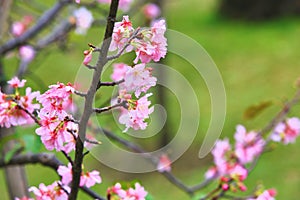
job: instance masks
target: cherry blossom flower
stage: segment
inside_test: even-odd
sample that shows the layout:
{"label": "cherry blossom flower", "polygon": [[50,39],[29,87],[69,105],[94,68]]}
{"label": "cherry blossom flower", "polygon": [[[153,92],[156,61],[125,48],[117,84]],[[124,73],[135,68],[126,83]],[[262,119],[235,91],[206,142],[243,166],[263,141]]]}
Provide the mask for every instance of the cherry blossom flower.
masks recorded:
{"label": "cherry blossom flower", "polygon": [[244,164],[252,162],[256,156],[258,156],[263,150],[265,143],[265,142],[257,133],[252,131],[248,133],[247,132],[244,126],[240,125],[239,124],[236,128],[235,138],[236,142],[235,147],[235,153],[240,163]]}
{"label": "cherry blossom flower", "polygon": [[[102,180],[98,171],[94,170],[90,172],[82,172],[80,179],[80,186],[82,186],[91,187],[97,183],[101,183]],[[67,166],[62,166],[64,165],[59,166],[57,170],[58,174],[62,177],[62,182],[64,185],[68,185],[72,180],[72,166],[69,162]]]}
{"label": "cherry blossom flower", "polygon": [[113,195],[114,194],[120,197],[124,197],[123,198],[125,197],[127,193],[126,191],[122,189],[122,187],[120,183],[116,183],[115,185],[107,189],[107,194]]}
{"label": "cherry blossom flower", "polygon": [[46,186],[45,184],[41,183],[39,186],[39,188],[35,187],[34,186],[29,188],[29,192],[33,192],[35,196],[36,200],[53,200],[51,199],[63,200],[68,199],[68,194],[63,190],[70,192],[70,188],[68,186],[64,186],[63,185],[64,189],[62,189],[60,184],[57,183],[59,182],[54,182],[53,184]]}
{"label": "cherry blossom flower", "polygon": [[212,154],[214,158],[214,162],[217,168],[217,170],[220,175],[227,174],[228,172],[228,160],[230,159],[231,151],[231,146],[228,139],[223,139],[225,140],[218,140],[215,145],[214,149],[212,150]]}
{"label": "cherry blossom flower", "polygon": [[[133,0],[120,0],[119,3],[119,7],[122,11],[126,12],[130,9],[131,3],[132,5]],[[110,4],[111,2],[111,0],[98,0],[99,3],[106,4]]]}
{"label": "cherry blossom flower", "polygon": [[129,67],[124,76],[124,81],[120,86],[121,89],[124,89],[129,92],[131,91],[135,91],[135,96],[138,98],[142,92],[146,93],[150,87],[155,86],[156,84],[157,78],[153,77],[151,72],[153,68],[146,68],[144,63],[136,65],[133,68]]}
{"label": "cherry blossom flower", "polygon": [[133,63],[137,63],[139,59],[143,63],[147,63],[151,61],[152,60],[156,62],[157,62],[162,58],[164,58],[167,52],[167,40],[164,36],[164,34],[166,30],[165,20],[160,20],[154,22],[149,31],[143,31],[143,40],[137,39],[136,38],[132,44],[132,45],[136,47],[136,58]]}
{"label": "cherry blossom flower", "polygon": [[80,4],[80,0],[76,0],[74,1],[78,4]]}
{"label": "cherry blossom flower", "polygon": [[145,15],[145,17],[151,20],[156,18],[160,16],[161,12],[160,8],[155,4],[153,3],[149,3],[145,5],[142,10],[144,15]]}
{"label": "cherry blossom flower", "polygon": [[93,20],[94,20],[92,14],[89,10],[84,7],[82,7],[74,11],[74,13],[73,13],[76,19],[76,28],[75,32],[78,34],[86,34],[87,30],[89,29],[92,24]]}
{"label": "cherry blossom flower", "polygon": [[131,67],[123,63],[117,63],[113,64],[113,72],[111,76],[111,79],[114,81],[119,81],[123,79],[124,79],[125,74]]}
{"label": "cherry blossom flower", "polygon": [[89,188],[90,187],[91,187],[97,183],[101,183],[102,181],[101,176],[100,178],[100,173],[98,171],[94,170],[90,172],[88,172],[82,173],[81,177],[80,178],[80,186],[85,186]]}
{"label": "cherry blossom flower", "polygon": [[153,107],[149,107],[151,103],[147,98],[153,94],[146,94],[146,95],[142,97],[138,100],[133,102],[134,103],[129,103],[131,104],[128,109],[121,113],[119,120],[120,123],[126,125],[126,129],[122,132],[126,132],[129,128],[133,128],[135,130],[139,130],[139,129],[143,130],[147,127],[147,123],[144,121],[149,118],[149,115],[153,112],[154,108]]}
{"label": "cherry blossom flower", "polygon": [[166,172],[164,171],[170,172],[171,170],[171,161],[166,154],[164,154],[160,156],[159,161],[157,167],[158,172]]}
{"label": "cherry blossom flower", "polygon": [[[1,92],[0,93],[0,126],[8,128],[12,126],[16,126],[27,125],[34,123],[34,121],[28,113],[32,114],[36,109],[39,109],[40,105],[38,104],[33,103],[34,99],[38,97],[39,96],[39,92],[33,92],[32,93],[31,88],[26,88],[26,93],[24,96],[20,95],[18,91],[17,90],[15,94],[8,95]],[[21,81],[16,77],[9,81],[8,82],[13,88],[24,87],[24,85],[26,81],[24,80]]]}
{"label": "cherry blossom flower", "polygon": [[275,197],[277,193],[275,189],[268,189],[270,190],[265,190],[265,191],[255,198],[249,198],[246,200],[275,200],[275,198],[273,197]]}
{"label": "cherry blossom flower", "polygon": [[300,121],[298,118],[294,117],[293,118],[289,118],[285,120],[286,121],[280,123],[275,127],[271,137],[272,140],[278,142],[282,141],[285,144],[294,143],[297,137],[299,136],[300,132]]}
{"label": "cherry blossom flower", "polygon": [[205,177],[205,179],[210,179],[216,177],[218,173],[217,168],[216,166],[213,166],[209,168],[204,175]]}
{"label": "cherry blossom flower", "polygon": [[108,196],[112,197],[113,200],[115,196],[117,199],[124,200],[145,200],[146,197],[148,193],[139,183],[135,183],[134,188],[129,188],[126,190],[122,189],[122,187],[120,183],[116,183],[113,187],[109,188],[108,188],[107,192]]}
{"label": "cherry blossom flower", "polygon": [[7,82],[11,87],[16,88],[20,88],[24,87],[24,86],[26,82],[27,81],[23,79],[21,80],[20,81],[18,77],[13,77],[12,79]]}
{"label": "cherry blossom flower", "polygon": [[[123,20],[120,22],[116,22],[113,31],[111,44],[109,50],[111,51],[120,50],[129,42],[129,38],[133,32],[134,30],[128,16],[123,16]],[[126,48],[126,52],[128,52],[132,50],[133,48],[132,46],[129,46]]]}
{"label": "cherry blossom flower", "polygon": [[19,50],[19,54],[22,61],[27,62],[29,62],[33,60],[35,56],[35,51],[33,47],[29,45],[24,45],[26,46],[21,46]]}

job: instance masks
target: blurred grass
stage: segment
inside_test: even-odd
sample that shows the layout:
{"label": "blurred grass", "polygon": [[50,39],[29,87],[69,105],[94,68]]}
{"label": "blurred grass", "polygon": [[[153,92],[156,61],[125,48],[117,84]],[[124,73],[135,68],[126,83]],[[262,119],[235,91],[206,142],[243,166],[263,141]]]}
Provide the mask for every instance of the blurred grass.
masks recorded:
{"label": "blurred grass", "polygon": [[[188,0],[184,1],[175,0],[167,1],[165,12],[169,28],[181,32],[194,39],[205,48],[218,67],[223,78],[227,94],[227,113],[226,120],[221,137],[232,137],[236,124],[244,124],[249,129],[260,129],[281,109],[282,103],[292,96],[295,90],[294,81],[299,77],[300,71],[299,41],[300,29],[300,20],[293,18],[280,19],[268,22],[254,23],[248,23],[237,21],[231,22],[216,15],[217,1],[199,0]],[[247,181],[247,185],[250,190],[255,188],[256,184],[262,182],[267,188],[274,187],[278,190],[278,199],[296,199],[300,194],[299,188],[300,182],[300,156],[299,142],[292,145],[280,146],[272,152],[264,155],[256,168]],[[190,82],[197,94],[201,116],[199,133],[193,144],[183,156],[173,164],[173,172],[191,186],[201,181],[203,177],[203,173],[209,165],[210,156],[202,160],[197,159],[199,148],[210,119],[210,108],[209,95],[203,79],[195,73],[188,62],[170,53],[166,59],[167,63],[186,77]],[[60,81],[73,82],[82,59],[82,52],[89,42],[96,44],[103,38],[98,29],[92,29],[86,37],[74,36],[70,38],[69,52],[62,52],[58,50],[42,53],[33,64],[35,74],[41,76],[46,85]],[[139,174],[130,174],[118,172],[105,166],[89,157],[87,167],[99,169],[103,179],[103,183],[93,189],[104,194],[107,187],[119,180],[126,180],[139,179],[149,192],[157,199],[190,199],[187,195],[168,182],[159,173]],[[28,166],[29,185],[37,185],[41,182],[51,183],[58,177],[51,170],[38,166]],[[243,112],[250,106],[264,101],[271,101],[272,105],[253,120],[243,120]],[[168,95],[168,109],[174,111],[179,106],[174,97]],[[3,199],[8,199],[5,191],[3,173],[0,173],[0,191]],[[7,60],[8,72],[12,73],[17,63]],[[299,105],[292,110],[291,115],[299,116]],[[170,119],[170,124],[177,125],[178,116]],[[30,82],[35,88],[41,84],[35,84]],[[86,199],[83,194],[79,199]]]}

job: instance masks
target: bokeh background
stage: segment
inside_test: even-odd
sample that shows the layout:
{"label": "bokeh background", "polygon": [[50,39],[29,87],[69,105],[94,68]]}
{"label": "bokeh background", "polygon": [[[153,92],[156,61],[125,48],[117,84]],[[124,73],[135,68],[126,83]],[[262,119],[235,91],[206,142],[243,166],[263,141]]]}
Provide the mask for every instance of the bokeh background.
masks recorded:
{"label": "bokeh background", "polygon": [[[166,0],[164,4],[163,15],[166,19],[168,28],[178,31],[192,38],[202,45],[216,64],[223,78],[227,96],[227,114],[221,138],[227,137],[232,138],[237,124],[243,124],[249,129],[258,130],[266,125],[282,107],[285,101],[292,97],[296,90],[295,82],[300,76],[300,38],[300,18],[293,15],[287,15],[276,17],[251,18],[238,16],[224,17],[219,10],[221,0]],[[46,86],[57,81],[66,82],[73,82],[80,64],[83,59],[82,53],[87,47],[87,43],[98,44],[102,38],[103,30],[99,27],[90,29],[86,36],[71,35],[64,50],[55,45],[40,53],[35,61],[31,63],[28,78],[29,85],[36,89],[45,90]],[[267,188],[275,187],[279,193],[277,199],[297,199],[300,195],[300,142],[286,146],[280,145],[274,146],[274,150],[263,155],[254,171],[250,175],[246,182],[250,191],[262,182]],[[210,119],[210,97],[202,77],[195,74],[188,62],[170,53],[164,60],[165,64],[174,68],[188,79],[197,95],[201,112],[200,124],[197,136],[193,143],[183,156],[172,164],[172,171],[187,184],[192,185],[199,183],[204,179],[204,173],[212,163],[212,157],[208,156],[203,159],[198,159],[198,152]],[[158,173],[133,174],[120,172],[105,166],[90,156],[85,167],[92,169],[97,168],[101,174],[103,183],[92,188],[101,194],[105,193],[107,187],[120,180],[128,181],[139,180],[155,199],[191,199],[188,195],[179,190]],[[38,165],[28,165],[26,167],[29,185],[37,185],[41,182],[49,184],[59,177],[51,170]],[[168,137],[164,142],[173,137],[172,133],[178,128],[178,112],[179,104],[171,93],[166,90],[166,103],[165,108],[168,114],[167,124],[169,132]],[[150,151],[163,145],[162,138],[159,134],[151,139],[142,141],[134,140]],[[259,105],[267,101],[269,106],[251,118],[245,116],[245,112],[250,106]],[[8,77],[18,66],[18,61],[12,58],[8,58],[3,61]],[[3,171],[0,169],[0,187],[1,199],[8,199]],[[137,26],[144,23],[138,10],[132,18],[133,23]],[[300,107],[296,105],[288,116],[299,116]],[[100,121],[108,126],[113,125],[110,117],[104,116]],[[105,93],[98,96],[101,102],[107,100]],[[121,60],[127,60],[132,59],[134,55],[125,55]],[[216,183],[203,190],[204,192],[216,187]],[[31,132],[31,128],[18,130],[22,132]],[[131,139],[120,131],[117,133],[126,138]],[[80,193],[80,199],[87,199],[85,195]],[[15,14],[11,19],[18,19],[19,15]],[[109,81],[109,72],[104,77]],[[58,154],[58,157],[65,161],[62,155]],[[110,130],[117,130],[111,126]]]}

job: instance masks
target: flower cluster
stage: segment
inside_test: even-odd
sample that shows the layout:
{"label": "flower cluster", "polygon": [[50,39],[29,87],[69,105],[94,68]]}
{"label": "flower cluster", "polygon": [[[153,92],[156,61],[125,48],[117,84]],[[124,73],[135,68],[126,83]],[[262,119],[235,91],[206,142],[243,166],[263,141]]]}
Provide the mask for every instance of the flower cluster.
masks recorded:
{"label": "flower cluster", "polygon": [[230,189],[234,191],[238,188],[242,191],[246,191],[246,186],[242,183],[248,177],[248,172],[245,166],[245,164],[252,162],[255,158],[257,156],[262,153],[263,149],[265,145],[265,141],[254,131],[247,132],[245,128],[241,125],[236,126],[235,141],[236,139],[235,149],[233,150],[230,144],[228,139],[221,140],[217,141],[215,146],[212,152],[214,159],[215,166],[209,169],[206,174],[205,173],[206,178],[213,178],[220,177],[220,183],[224,191]]}
{"label": "flower cluster", "polygon": [[297,137],[299,136],[300,132],[300,121],[298,118],[294,117],[292,118],[286,119],[285,121],[278,124],[275,128],[271,136],[271,139],[274,141],[279,142],[283,142],[284,144],[293,143],[294,143]]}
{"label": "flower cluster", "polygon": [[269,189],[264,191],[260,194],[256,196],[258,197],[253,198],[249,198],[246,200],[275,200],[275,198],[273,197],[275,197],[277,193],[275,189]]}
{"label": "flower cluster", "polygon": [[70,192],[70,188],[67,186],[63,186],[58,182],[54,182],[53,184],[46,186],[45,184],[41,183],[39,186],[39,188],[35,187],[34,186],[29,188],[29,191],[34,193],[33,194],[35,195],[35,199],[38,200],[59,199],[63,200],[68,199],[68,194],[65,192]]}
{"label": "flower cluster", "polygon": [[78,125],[71,120],[72,116],[67,113],[68,110],[72,110],[73,104],[71,97],[75,90],[71,84],[65,85],[61,83],[57,83],[57,84],[49,86],[50,89],[36,99],[42,104],[42,107],[38,114],[40,121],[40,125],[42,126],[36,129],[36,133],[41,136],[41,139],[43,143],[48,150],[56,149],[58,151],[63,150],[68,153],[75,148],[75,141],[77,137]]}
{"label": "flower cluster", "polygon": [[37,108],[39,110],[40,105],[32,102],[39,96],[39,92],[32,92],[31,88],[26,88],[26,92],[24,96],[20,95],[19,88],[24,87],[26,80],[20,80],[16,77],[7,82],[11,87],[15,89],[15,94],[7,94],[0,92],[0,126],[8,128],[12,126],[18,126],[32,124],[34,121],[31,116]]}
{"label": "flower cluster", "polygon": [[143,63],[148,63],[152,60],[158,62],[162,58],[164,58],[167,52],[167,40],[164,35],[166,30],[165,20],[161,20],[154,22],[151,28],[137,31],[133,28],[128,16],[124,16],[122,22],[117,22],[114,28],[114,32],[112,36],[112,42],[110,48],[111,52],[117,49],[120,50],[127,46],[126,51],[128,52],[132,50],[136,51],[136,58],[133,63],[137,63],[139,59]]}
{"label": "flower cluster", "polygon": [[[80,178],[80,184],[81,188],[82,186],[91,187],[97,183],[101,183],[102,179],[101,181],[100,173],[98,171],[94,170],[95,171],[87,172],[82,172],[82,174]],[[57,170],[58,174],[62,177],[62,182],[64,185],[68,185],[72,180],[72,166],[70,163],[66,166],[62,166],[64,165],[59,166]]]}
{"label": "flower cluster", "polygon": [[146,197],[148,193],[139,183],[135,183],[134,188],[131,187],[125,190],[121,185],[120,183],[116,183],[115,185],[109,188],[108,187],[107,193],[108,199],[125,200],[145,200]]}

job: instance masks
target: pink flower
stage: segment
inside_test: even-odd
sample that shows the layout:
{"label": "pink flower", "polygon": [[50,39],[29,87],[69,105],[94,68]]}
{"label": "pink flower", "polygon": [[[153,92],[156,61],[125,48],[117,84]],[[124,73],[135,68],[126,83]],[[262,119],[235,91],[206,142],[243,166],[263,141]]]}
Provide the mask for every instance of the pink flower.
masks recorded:
{"label": "pink flower", "polygon": [[[129,38],[133,32],[134,30],[128,16],[123,16],[123,20],[120,22],[116,22],[114,27],[111,44],[109,50],[111,51],[120,50],[129,42]],[[132,50],[132,46],[129,45],[126,49],[127,53],[128,52]]]}
{"label": "pink flower", "polygon": [[256,197],[258,198],[250,198],[246,200],[275,200],[276,193],[277,193],[275,189],[268,189],[270,190],[265,190],[263,193],[258,196]]}
{"label": "pink flower", "polygon": [[64,200],[68,199],[68,194],[64,191],[65,190],[69,192],[70,192],[70,188],[67,186],[63,186],[64,188],[64,190],[63,190],[60,185],[56,182],[54,182],[54,183],[48,186],[42,183],[39,186],[39,188],[35,187],[34,186],[29,188],[29,192],[33,192],[35,196],[36,200]]}
{"label": "pink flower", "polygon": [[75,32],[78,34],[86,34],[87,30],[89,29],[92,24],[93,20],[94,20],[92,14],[89,10],[84,7],[82,7],[74,11],[74,13],[73,13],[76,19],[76,28]]}
{"label": "pink flower", "polygon": [[[80,179],[80,186],[82,186],[91,187],[97,183],[101,183],[102,179],[101,181],[100,173],[98,171],[94,170],[90,172],[82,172]],[[64,185],[68,185],[72,180],[72,166],[69,162],[68,165],[69,166],[59,166],[57,170],[58,174],[62,177],[62,182]]]}
{"label": "pink flower", "polygon": [[[133,0],[120,0],[119,3],[119,7],[122,11],[126,12],[130,9],[131,3],[132,5]],[[99,3],[106,4],[110,4],[111,2],[111,0],[98,0]]]}
{"label": "pink flower", "polygon": [[123,63],[117,63],[113,64],[113,72],[111,76],[111,79],[115,81],[119,81],[123,79],[125,75],[125,74],[131,67]]}
{"label": "pink flower", "polygon": [[84,50],[84,55],[85,55],[83,63],[85,65],[87,65],[91,62],[92,58],[92,51],[86,50],[85,52]]}
{"label": "pink flower", "polygon": [[152,68],[145,68],[145,64],[139,64],[132,67],[128,67],[126,72],[124,76],[124,83],[120,84],[120,88],[125,90],[129,92],[131,91],[135,91],[135,97],[139,97],[142,92],[146,93],[150,87],[155,86],[156,84],[157,78],[153,77],[151,72]]}
{"label": "pink flower", "polygon": [[129,188],[127,194],[128,192],[127,196],[130,198],[133,198],[135,200],[144,200],[148,193],[149,192],[145,191],[144,187],[142,187],[139,183],[135,183],[135,188],[133,189],[134,188]]}
{"label": "pink flower", "polygon": [[286,119],[285,122],[282,122],[277,125],[274,130],[271,136],[271,138],[272,140],[277,142],[281,141],[285,144],[292,143],[294,143],[297,137],[299,136],[300,132],[300,121],[298,118],[294,117],[292,118]]}
{"label": "pink flower", "polygon": [[27,62],[29,62],[33,60],[35,56],[35,51],[33,47],[28,45],[24,46],[21,46],[19,50],[19,54],[22,61]]}
{"label": "pink flower", "polygon": [[229,171],[231,178],[232,178],[238,181],[243,181],[247,178],[248,174],[247,168],[246,170],[245,167],[242,166],[238,164],[237,164]]}
{"label": "pink flower", "polygon": [[166,172],[164,171],[170,172],[171,170],[171,161],[168,157],[167,155],[163,154],[162,156],[161,154],[157,167],[158,172]]}
{"label": "pink flower", "polygon": [[214,158],[214,162],[217,168],[217,170],[220,174],[221,175],[228,173],[228,161],[230,158],[231,150],[231,146],[229,143],[228,139],[224,139],[226,140],[218,140],[215,145],[214,150],[213,148],[212,153]]}
{"label": "pink flower", "polygon": [[62,182],[64,185],[68,185],[72,180],[72,167],[71,163],[67,163],[69,164],[66,166],[60,165],[57,170],[58,174],[62,177]]}
{"label": "pink flower", "polygon": [[82,173],[80,180],[80,186],[85,186],[89,188],[90,187],[91,187],[97,183],[101,183],[102,181],[101,176],[100,178],[100,173],[98,171],[94,170],[90,172]]}
{"label": "pink flower", "polygon": [[135,39],[133,43],[133,44],[136,48],[136,58],[133,63],[137,63],[139,59],[140,59],[142,63],[147,63],[151,61],[152,60],[156,62],[157,62],[162,58],[164,58],[167,52],[167,40],[164,36],[166,29],[165,20],[158,20],[160,21],[155,21],[148,32],[146,31],[143,32],[143,40]]}
{"label": "pink flower", "polygon": [[16,88],[20,88],[24,87],[24,86],[26,82],[26,80],[24,80],[24,79],[20,81],[18,78],[19,77],[14,77],[9,81],[7,82],[11,87]]}
{"label": "pink flower", "polygon": [[153,3],[149,3],[147,4],[143,7],[143,11],[142,9],[144,16],[145,14],[145,17],[151,20],[156,18],[160,16],[161,12],[160,8],[155,4]]}
{"label": "pink flower", "polygon": [[123,131],[126,132],[129,128],[133,128],[135,130],[139,130],[139,129],[143,130],[146,128],[147,124],[144,119],[148,119],[150,114],[152,113],[154,108],[153,107],[149,107],[151,103],[147,98],[153,94],[146,94],[146,95],[142,97],[138,100],[132,103],[133,104],[129,106],[129,109],[122,112],[119,118],[120,123],[125,125],[126,127],[127,128]]}
{"label": "pink flower", "polygon": [[122,187],[120,183],[116,183],[115,185],[107,189],[107,194],[111,194],[112,195],[114,194],[120,197],[126,198],[125,197],[127,193],[126,191],[122,189]]}
{"label": "pink flower", "polygon": [[78,4],[80,4],[80,0],[76,0],[74,1]]}
{"label": "pink flower", "polygon": [[240,125],[239,124],[236,128],[235,138],[236,142],[235,149],[235,153],[240,162],[243,164],[249,163],[253,161],[255,157],[259,155],[263,150],[265,143],[265,142],[257,133],[252,131],[248,133],[247,132],[244,126]]}

